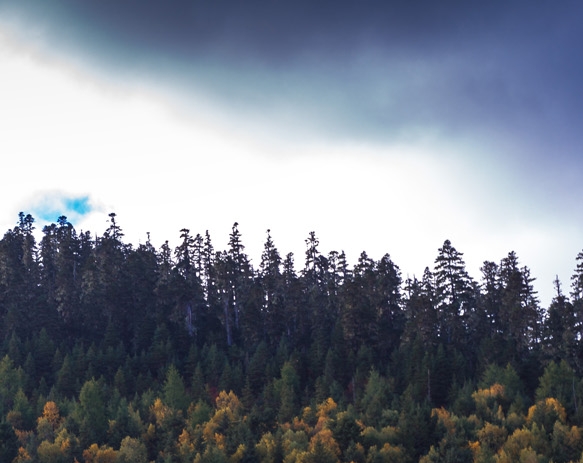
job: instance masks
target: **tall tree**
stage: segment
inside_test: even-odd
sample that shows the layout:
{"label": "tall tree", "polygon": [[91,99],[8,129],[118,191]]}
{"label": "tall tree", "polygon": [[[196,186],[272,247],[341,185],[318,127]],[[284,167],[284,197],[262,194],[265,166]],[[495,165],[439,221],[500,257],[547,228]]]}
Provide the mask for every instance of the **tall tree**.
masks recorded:
{"label": "tall tree", "polygon": [[489,261],[485,261],[480,269],[482,274],[481,285],[481,290],[478,297],[478,309],[475,320],[474,329],[479,346],[480,352],[479,359],[483,366],[498,361],[502,358],[504,349],[503,346],[504,342],[502,336],[504,329],[500,314],[501,302],[502,294],[499,276],[499,266],[495,262]]}
{"label": "tall tree", "polygon": [[[576,267],[574,273],[571,278],[571,298],[573,309],[574,323],[572,328],[578,340],[583,339],[583,251],[576,256]],[[583,348],[580,342],[576,358],[578,371],[581,372],[583,368]]]}
{"label": "tall tree", "polygon": [[34,229],[34,218],[21,212],[19,216],[18,225],[12,230],[7,231],[0,243],[0,312],[2,316],[4,336],[9,336],[14,329],[22,338],[27,333],[38,331],[45,325],[48,329],[54,328],[52,314],[43,302],[42,289],[39,285],[40,265],[36,241],[33,233]]}
{"label": "tall tree", "polygon": [[238,229],[238,224],[236,221],[229,236],[229,247],[227,251],[217,253],[215,262],[217,282],[217,287],[219,294],[219,301],[222,311],[220,318],[225,330],[227,346],[231,346],[240,334],[240,324],[246,298],[248,297],[253,275],[248,257],[244,252],[244,246],[241,240],[241,235]]}
{"label": "tall tree", "polygon": [[152,245],[148,233],[148,239],[145,244],[140,244],[138,248],[128,252],[123,267],[127,285],[126,289],[128,293],[128,302],[126,318],[126,333],[130,338],[135,352],[145,349],[149,344],[149,337],[143,335],[151,328],[151,322],[156,316],[156,287],[160,277],[157,252]]}
{"label": "tall tree", "polygon": [[556,293],[547,311],[543,326],[543,347],[548,358],[558,362],[562,360],[566,360],[574,366],[579,366],[577,357],[578,341],[576,332],[577,326],[576,318],[573,305],[563,293],[561,289],[561,284],[557,277],[554,282]]}
{"label": "tall tree", "polygon": [[520,267],[516,254],[513,250],[502,261],[499,269],[500,273],[501,297],[500,316],[504,337],[509,344],[509,348],[519,356],[530,348],[534,347],[540,338],[540,329],[542,312],[539,306],[538,299],[532,285],[534,279],[530,274],[530,270],[526,267]]}
{"label": "tall tree", "polygon": [[177,277],[174,282],[176,294],[176,299],[173,317],[175,321],[181,324],[183,323],[190,336],[197,336],[201,335],[205,315],[204,298],[200,276],[202,272],[201,238],[198,234],[196,239],[191,236],[189,229],[181,229],[181,235],[182,241],[175,251],[175,266],[177,273]]}
{"label": "tall tree", "polygon": [[405,319],[404,312],[402,307],[401,292],[402,280],[399,267],[393,262],[388,254],[385,254],[376,265],[376,280],[374,297],[374,302],[377,312],[378,323],[380,335],[378,341],[378,350],[380,358],[388,358],[388,356],[399,344],[404,329]]}
{"label": "tall tree", "polygon": [[[116,220],[116,214],[111,212],[109,221],[110,225],[103,235],[94,242],[90,258],[84,267],[81,296],[81,301],[83,309],[83,322],[87,337],[99,340],[108,325],[115,327],[121,327],[126,326],[129,299],[127,275],[124,271],[124,265],[128,250],[132,247],[123,244],[121,240],[123,233]],[[118,333],[125,335],[124,339],[132,339],[125,333]]]}
{"label": "tall tree", "polygon": [[466,271],[462,253],[458,251],[452,246],[450,241],[446,240],[443,245],[438,251],[438,255],[435,261],[435,283],[436,305],[438,313],[439,332],[442,339],[446,344],[452,344],[461,345],[465,340],[466,336],[467,320],[470,314],[475,310],[473,282]]}
{"label": "tall tree", "polygon": [[285,326],[286,337],[290,341],[290,345],[294,347],[304,347],[308,344],[310,336],[309,328],[310,329],[308,313],[306,306],[303,302],[304,296],[302,283],[295,270],[293,253],[288,253],[283,263],[283,272],[282,272],[284,292],[283,305],[283,318]]}
{"label": "tall tree", "polygon": [[267,231],[267,237],[261,257],[261,261],[259,269],[259,276],[264,297],[263,305],[262,309],[265,322],[265,330],[269,344],[272,346],[278,345],[284,330],[283,305],[283,295],[284,283],[283,276],[281,272],[282,260],[278,251],[273,242],[269,228]]}
{"label": "tall tree", "polygon": [[433,273],[426,266],[421,282],[415,277],[406,280],[405,293],[406,293],[404,305],[405,324],[402,342],[407,343],[411,343],[417,338],[427,345],[437,345],[438,339],[438,316],[435,303],[435,295],[434,278]]}
{"label": "tall tree", "polygon": [[313,362],[314,368],[322,369],[329,345],[330,335],[334,327],[334,316],[328,295],[329,263],[327,258],[318,251],[319,241],[312,230],[306,240],[305,264],[302,276],[304,288],[304,302],[311,320],[312,352],[309,359]]}

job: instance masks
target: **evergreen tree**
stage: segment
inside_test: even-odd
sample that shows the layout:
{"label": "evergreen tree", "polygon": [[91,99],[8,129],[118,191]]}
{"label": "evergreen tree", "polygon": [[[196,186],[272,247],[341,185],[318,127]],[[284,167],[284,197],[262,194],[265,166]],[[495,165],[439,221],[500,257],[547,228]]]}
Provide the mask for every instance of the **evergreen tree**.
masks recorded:
{"label": "evergreen tree", "polygon": [[438,323],[440,338],[447,344],[461,345],[465,343],[466,339],[467,322],[471,314],[475,310],[474,301],[474,291],[472,281],[465,269],[465,264],[462,257],[463,253],[459,252],[452,246],[450,241],[446,240],[443,245],[438,251],[438,255],[435,261],[435,299],[438,316]]}
{"label": "evergreen tree", "polygon": [[399,267],[393,262],[388,254],[385,254],[376,265],[376,277],[374,299],[374,304],[377,311],[378,327],[380,333],[377,344],[380,359],[386,359],[394,349],[398,347],[404,329],[405,319],[405,315],[402,307],[401,292],[402,281]]}
{"label": "evergreen tree", "polygon": [[[175,251],[176,262],[175,267],[178,275],[174,281],[174,285],[176,293],[176,305],[173,311],[173,317],[174,321],[185,327],[189,335],[198,337],[203,330],[205,314],[202,284],[200,278],[202,263],[202,257],[200,254],[200,238],[197,242],[192,238],[188,229],[181,229],[182,244]],[[198,248],[194,248],[196,244]],[[199,253],[195,253],[198,249]]]}
{"label": "evergreen tree", "polygon": [[330,305],[328,295],[329,261],[318,251],[319,241],[312,230],[306,240],[305,265],[302,274],[304,304],[311,323],[311,351],[310,360],[316,370],[321,373],[329,343],[330,335],[334,326],[334,308]]}
{"label": "evergreen tree", "polygon": [[438,314],[435,305],[435,297],[434,278],[432,272],[426,267],[421,282],[415,278],[407,280],[405,289],[406,295],[404,306],[405,326],[402,341],[406,343],[411,342],[418,338],[424,343],[428,345],[436,345],[438,333]]}
{"label": "evergreen tree", "polygon": [[105,402],[105,397],[102,384],[92,379],[83,384],[79,394],[79,401],[76,410],[76,416],[80,429],[80,435],[82,443],[85,448],[94,443],[100,444],[105,441],[108,424]]}
{"label": "evergreen tree", "polygon": [[126,277],[128,302],[126,316],[126,325],[122,335],[127,336],[135,353],[144,348],[150,343],[144,334],[151,330],[151,321],[156,315],[156,290],[160,275],[157,253],[149,240],[149,236],[145,244],[140,244],[137,249],[129,251],[125,260],[123,270]]}
{"label": "evergreen tree", "polygon": [[283,264],[283,281],[284,289],[283,312],[283,318],[285,325],[285,333],[292,347],[303,348],[308,344],[310,336],[310,328],[307,308],[303,301],[304,296],[302,283],[295,271],[293,253],[288,253]]}
{"label": "evergreen tree", "polygon": [[186,393],[184,382],[180,374],[174,365],[172,365],[167,369],[166,378],[163,389],[164,393],[164,403],[175,410],[179,410],[185,413],[189,403],[189,398]]}
{"label": "evergreen tree", "polygon": [[575,330],[576,328],[576,319],[573,306],[566,296],[562,292],[560,282],[557,277],[554,282],[556,293],[546,313],[546,317],[543,324],[543,347],[548,358],[557,361],[566,360],[576,366],[578,359],[576,354],[578,341]]}
{"label": "evergreen tree", "polygon": [[10,462],[14,460],[18,454],[18,450],[19,446],[17,437],[11,425],[4,422],[0,422],[0,461],[6,462]]}
{"label": "evergreen tree", "polygon": [[378,339],[378,332],[377,315],[374,304],[372,291],[374,282],[368,280],[374,278],[373,262],[369,260],[364,252],[359,260],[359,265],[355,267],[353,279],[345,283],[342,289],[342,300],[341,319],[345,340],[355,355],[362,345],[369,345],[375,343]]}
{"label": "evergreen tree", "polygon": [[478,299],[478,309],[474,326],[474,330],[479,341],[479,360],[483,365],[500,360],[503,356],[504,352],[502,336],[504,329],[500,315],[501,301],[502,295],[499,277],[499,267],[495,262],[489,261],[485,261],[480,269],[482,274],[481,290]]}
{"label": "evergreen tree", "polygon": [[0,243],[0,315],[2,319],[3,330],[2,334],[4,338],[9,337],[13,330],[22,337],[26,337],[27,333],[39,331],[43,326],[52,333],[56,331],[55,314],[44,302],[43,289],[39,284],[40,268],[37,245],[34,234],[34,218],[21,212],[19,216],[18,225],[12,230],[7,231]]}
{"label": "evergreen tree", "polygon": [[262,254],[259,270],[259,276],[264,300],[262,310],[265,322],[265,331],[269,343],[273,346],[278,345],[284,330],[283,304],[284,294],[284,283],[281,271],[282,260],[278,251],[274,244],[269,230],[267,230],[267,237]]}
{"label": "evergreen tree", "polygon": [[540,338],[540,332],[541,312],[535,292],[532,285],[533,280],[527,267],[519,267],[518,258],[514,252],[510,252],[507,257],[502,260],[499,270],[501,297],[500,316],[504,339],[508,346],[509,351],[516,354],[509,354],[515,361],[517,357],[534,347]]}

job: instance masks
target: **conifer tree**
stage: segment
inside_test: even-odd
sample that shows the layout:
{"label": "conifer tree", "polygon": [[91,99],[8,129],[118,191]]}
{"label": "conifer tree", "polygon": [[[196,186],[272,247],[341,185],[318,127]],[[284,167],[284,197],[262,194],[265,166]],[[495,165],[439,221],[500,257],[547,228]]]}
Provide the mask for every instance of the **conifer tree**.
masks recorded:
{"label": "conifer tree", "polygon": [[565,360],[574,365],[578,365],[578,358],[576,354],[578,341],[576,332],[577,326],[577,322],[574,310],[573,305],[562,292],[560,282],[557,277],[554,282],[556,293],[546,313],[546,317],[543,324],[543,347],[548,358],[557,361]]}
{"label": "conifer tree", "polygon": [[466,271],[463,259],[463,253],[459,252],[452,246],[450,241],[446,240],[438,252],[434,268],[435,284],[436,308],[438,312],[438,320],[440,336],[444,343],[459,345],[463,344],[466,337],[467,321],[471,313],[475,310],[474,301],[474,295],[472,281]]}
{"label": "conifer tree", "polygon": [[264,300],[262,309],[265,321],[265,330],[268,341],[272,346],[278,345],[284,329],[283,306],[283,301],[284,297],[283,293],[284,285],[281,269],[282,261],[280,255],[271,238],[270,230],[267,230],[267,237],[262,254],[259,269],[259,274]]}
{"label": "conifer tree", "polygon": [[171,365],[168,369],[166,374],[166,378],[163,389],[164,395],[164,403],[175,410],[179,410],[185,413],[189,403],[189,399],[186,393],[184,382],[180,374],[175,366]]}
{"label": "conifer tree", "polygon": [[530,270],[526,267],[519,267],[517,255],[512,251],[502,261],[499,269],[500,273],[501,297],[500,316],[505,340],[509,343],[509,348],[519,355],[535,345],[540,337],[541,312],[535,292],[532,285],[533,279],[530,275]]}
{"label": "conifer tree", "polygon": [[176,248],[175,255],[175,268],[177,272],[177,277],[174,281],[174,290],[176,294],[175,306],[173,311],[174,321],[180,325],[184,325],[189,335],[196,337],[200,336],[204,326],[205,316],[204,303],[202,285],[200,278],[202,263],[202,257],[196,250],[200,251],[200,237],[197,241],[191,236],[189,229],[182,229],[181,232],[182,243]]}
{"label": "conifer tree", "polygon": [[438,338],[438,314],[435,305],[435,299],[434,278],[432,272],[426,266],[421,282],[416,278],[406,280],[405,292],[406,293],[404,305],[405,325],[402,342],[407,343],[413,342],[417,338],[427,345],[436,345]]}
{"label": "conifer tree", "polygon": [[376,265],[376,276],[374,298],[374,304],[377,310],[378,328],[380,334],[377,344],[380,359],[386,359],[394,349],[398,347],[404,329],[405,317],[402,306],[401,293],[401,289],[402,281],[399,267],[393,262],[388,254],[385,254]]}

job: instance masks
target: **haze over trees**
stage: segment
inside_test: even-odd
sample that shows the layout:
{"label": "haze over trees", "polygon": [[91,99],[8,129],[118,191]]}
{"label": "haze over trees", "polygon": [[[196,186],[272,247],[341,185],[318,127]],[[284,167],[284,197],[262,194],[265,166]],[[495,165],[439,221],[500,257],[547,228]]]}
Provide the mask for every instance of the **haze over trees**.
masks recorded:
{"label": "haze over trees", "polygon": [[114,213],[102,237],[76,231],[64,216],[44,228],[37,242],[33,216],[20,214],[18,224],[0,239],[0,462],[53,462],[333,462],[572,462],[583,461],[583,252],[574,258],[574,274],[567,290],[556,280],[556,295],[548,308],[541,308],[529,269],[512,250],[498,262],[485,261],[477,278],[467,273],[462,253],[447,239],[422,276],[405,279],[389,254],[376,261],[363,252],[352,266],[342,251],[322,255],[315,232],[308,233],[305,256],[281,255],[268,229],[260,261],[255,267],[247,255],[237,222],[233,225],[226,250],[217,250],[208,233],[196,234],[182,228],[179,245],[173,250],[166,241],[158,250],[149,241],[136,247],[123,241],[123,232]]}

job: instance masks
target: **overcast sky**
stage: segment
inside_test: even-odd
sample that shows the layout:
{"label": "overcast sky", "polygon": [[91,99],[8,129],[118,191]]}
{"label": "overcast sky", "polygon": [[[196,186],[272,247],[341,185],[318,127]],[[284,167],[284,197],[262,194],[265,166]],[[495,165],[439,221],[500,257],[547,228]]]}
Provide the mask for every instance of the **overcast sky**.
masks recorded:
{"label": "overcast sky", "polygon": [[501,261],[512,249],[531,270],[544,307],[551,301],[555,274],[568,292],[577,253],[583,249],[582,190],[583,102],[583,3],[576,1],[546,2],[361,1],[153,0],[0,0],[0,152],[2,156],[0,231],[14,227],[19,210],[34,214],[38,230],[64,213],[78,229],[103,234],[109,213],[115,212],[128,242],[138,245],[149,231],[156,247],[166,240],[176,246],[182,227],[203,234],[208,228],[216,249],[225,249],[232,224],[237,221],[250,257],[257,265],[268,227],[281,254],[294,251],[298,268],[303,265],[306,236],[314,229],[322,252],[345,250],[352,265],[363,250],[376,260],[388,252],[405,276],[421,275],[425,266],[431,267],[445,238],[463,253],[471,275],[478,280],[483,260]]}

